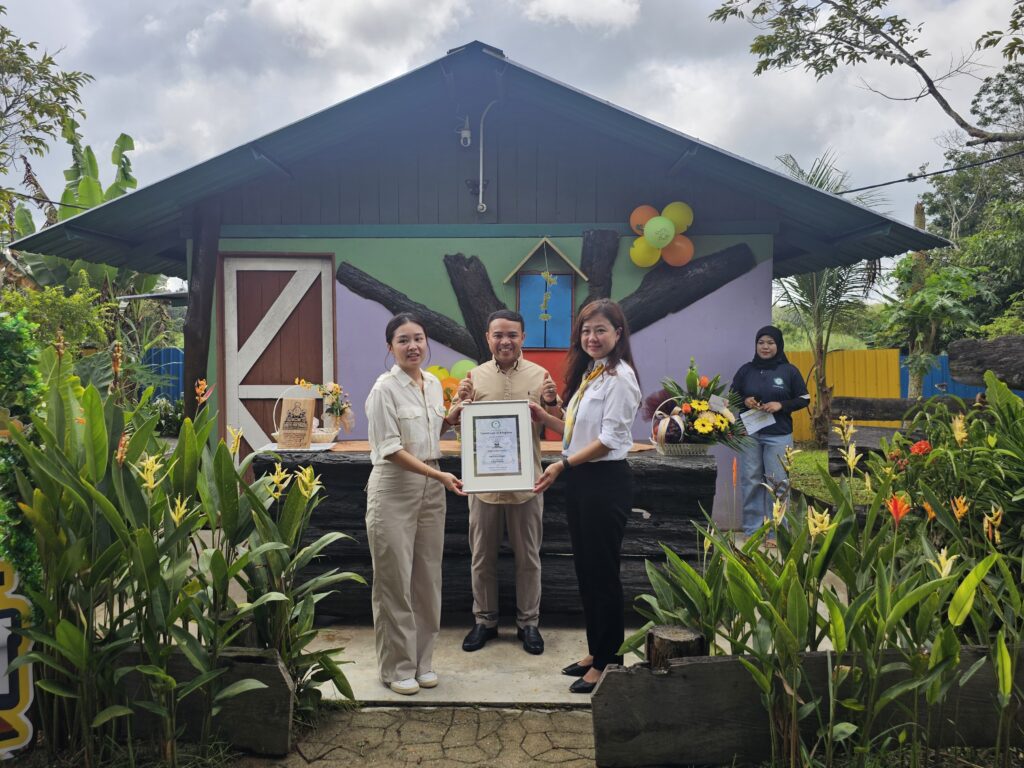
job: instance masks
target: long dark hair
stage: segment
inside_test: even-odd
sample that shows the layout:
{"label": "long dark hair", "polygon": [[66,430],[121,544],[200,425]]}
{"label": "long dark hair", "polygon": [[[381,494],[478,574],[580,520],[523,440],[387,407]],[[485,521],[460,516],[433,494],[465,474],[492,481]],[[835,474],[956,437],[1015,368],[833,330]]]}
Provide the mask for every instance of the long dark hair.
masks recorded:
{"label": "long dark hair", "polygon": [[413,323],[419,325],[423,330],[425,338],[428,338],[423,322],[414,314],[407,312],[402,312],[392,318],[388,323],[385,330],[386,341],[389,347],[392,344],[393,338],[398,328],[407,323]]}
{"label": "long dark hair", "polygon": [[624,361],[635,369],[630,346],[630,335],[627,321],[621,307],[615,302],[608,299],[598,299],[587,304],[579,310],[571,335],[570,348],[566,362],[565,390],[562,399],[567,402],[579,388],[585,372],[592,361],[590,357],[582,347],[580,339],[583,324],[599,314],[608,320],[613,328],[620,331],[620,336],[615,346],[608,356],[606,370],[610,375],[614,375],[615,369],[620,361]]}

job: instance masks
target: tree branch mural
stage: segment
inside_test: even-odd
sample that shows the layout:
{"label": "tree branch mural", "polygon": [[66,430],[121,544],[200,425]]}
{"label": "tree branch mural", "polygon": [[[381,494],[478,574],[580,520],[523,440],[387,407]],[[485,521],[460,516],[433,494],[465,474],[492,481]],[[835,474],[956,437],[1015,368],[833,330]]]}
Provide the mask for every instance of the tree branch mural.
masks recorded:
{"label": "tree branch mural", "polygon": [[[495,294],[486,267],[480,259],[458,254],[446,254],[443,260],[464,321],[464,325],[411,299],[407,296],[346,262],[338,266],[337,277],[339,282],[360,296],[380,303],[393,313],[412,312],[422,318],[429,337],[468,357],[481,362],[491,357],[484,338],[487,318],[492,312],[507,307]],[[637,332],[669,314],[679,311],[749,271],[757,264],[754,255],[747,244],[738,244],[680,267],[673,267],[663,263],[647,271],[638,289],[620,301],[632,332]],[[588,275],[590,288],[585,302],[611,296],[611,268],[618,249],[618,233],[602,230],[591,230],[583,234],[582,270]]]}

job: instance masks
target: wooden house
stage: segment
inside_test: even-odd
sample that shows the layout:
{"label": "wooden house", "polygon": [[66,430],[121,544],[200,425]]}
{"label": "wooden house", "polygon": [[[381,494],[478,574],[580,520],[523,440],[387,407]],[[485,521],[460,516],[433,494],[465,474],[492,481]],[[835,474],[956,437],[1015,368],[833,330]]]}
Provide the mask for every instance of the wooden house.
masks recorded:
{"label": "wooden house", "polygon": [[[692,355],[703,372],[728,377],[752,355],[754,330],[770,320],[772,278],[943,245],[940,239],[619,108],[514,62],[496,48],[475,41],[381,86],[26,238],[13,247],[188,278],[186,383],[204,376],[217,387],[222,425],[240,426],[252,448],[269,441],[272,403],[297,376],[313,381],[338,380],[351,394],[358,415],[371,384],[387,365],[383,326],[395,311],[414,307],[424,315],[432,342],[431,365],[484,357],[483,322],[499,306],[517,308],[527,319],[527,356],[547,364],[558,378],[573,312],[589,298],[611,296],[627,308],[642,388],[654,393],[664,375],[682,376]],[[629,214],[639,204],[663,205],[679,199],[693,207],[695,259],[687,266],[639,269],[629,259]],[[541,320],[542,271],[558,278]],[[638,417],[636,437],[645,438],[650,428]],[[728,487],[721,487],[720,504],[728,504]]]}

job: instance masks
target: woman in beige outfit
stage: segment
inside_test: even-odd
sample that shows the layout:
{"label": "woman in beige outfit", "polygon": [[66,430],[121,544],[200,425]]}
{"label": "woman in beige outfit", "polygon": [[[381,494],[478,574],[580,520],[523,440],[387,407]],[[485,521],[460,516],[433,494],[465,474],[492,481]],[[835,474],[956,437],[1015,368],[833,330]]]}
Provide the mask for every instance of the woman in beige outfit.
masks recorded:
{"label": "woman in beige outfit", "polygon": [[379,670],[382,682],[399,694],[411,694],[438,684],[438,678],[432,667],[432,653],[439,630],[441,595],[441,561],[444,541],[445,489],[462,495],[460,479],[439,469],[440,435],[449,426],[444,411],[442,389],[437,378],[419,368],[426,359],[427,339],[422,324],[413,316],[405,312],[393,318],[386,327],[386,342],[397,363],[391,370],[378,378],[365,404],[373,468],[368,482],[366,524],[373,565],[372,605]]}

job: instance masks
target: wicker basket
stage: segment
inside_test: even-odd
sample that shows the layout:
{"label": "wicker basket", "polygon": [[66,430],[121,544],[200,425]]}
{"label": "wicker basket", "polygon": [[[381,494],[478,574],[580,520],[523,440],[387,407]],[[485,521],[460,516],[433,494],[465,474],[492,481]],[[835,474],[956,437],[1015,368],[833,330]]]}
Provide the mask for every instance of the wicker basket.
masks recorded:
{"label": "wicker basket", "polygon": [[[702,456],[707,454],[708,448],[708,443],[667,443],[662,439],[652,437],[651,441],[659,454],[669,456]],[[661,408],[667,404],[676,402],[676,398],[667,398],[655,410],[655,414],[652,418],[652,434],[657,435],[656,422],[658,413],[662,413]],[[678,422],[681,429],[683,422]],[[672,415],[666,418],[674,418]]]}

